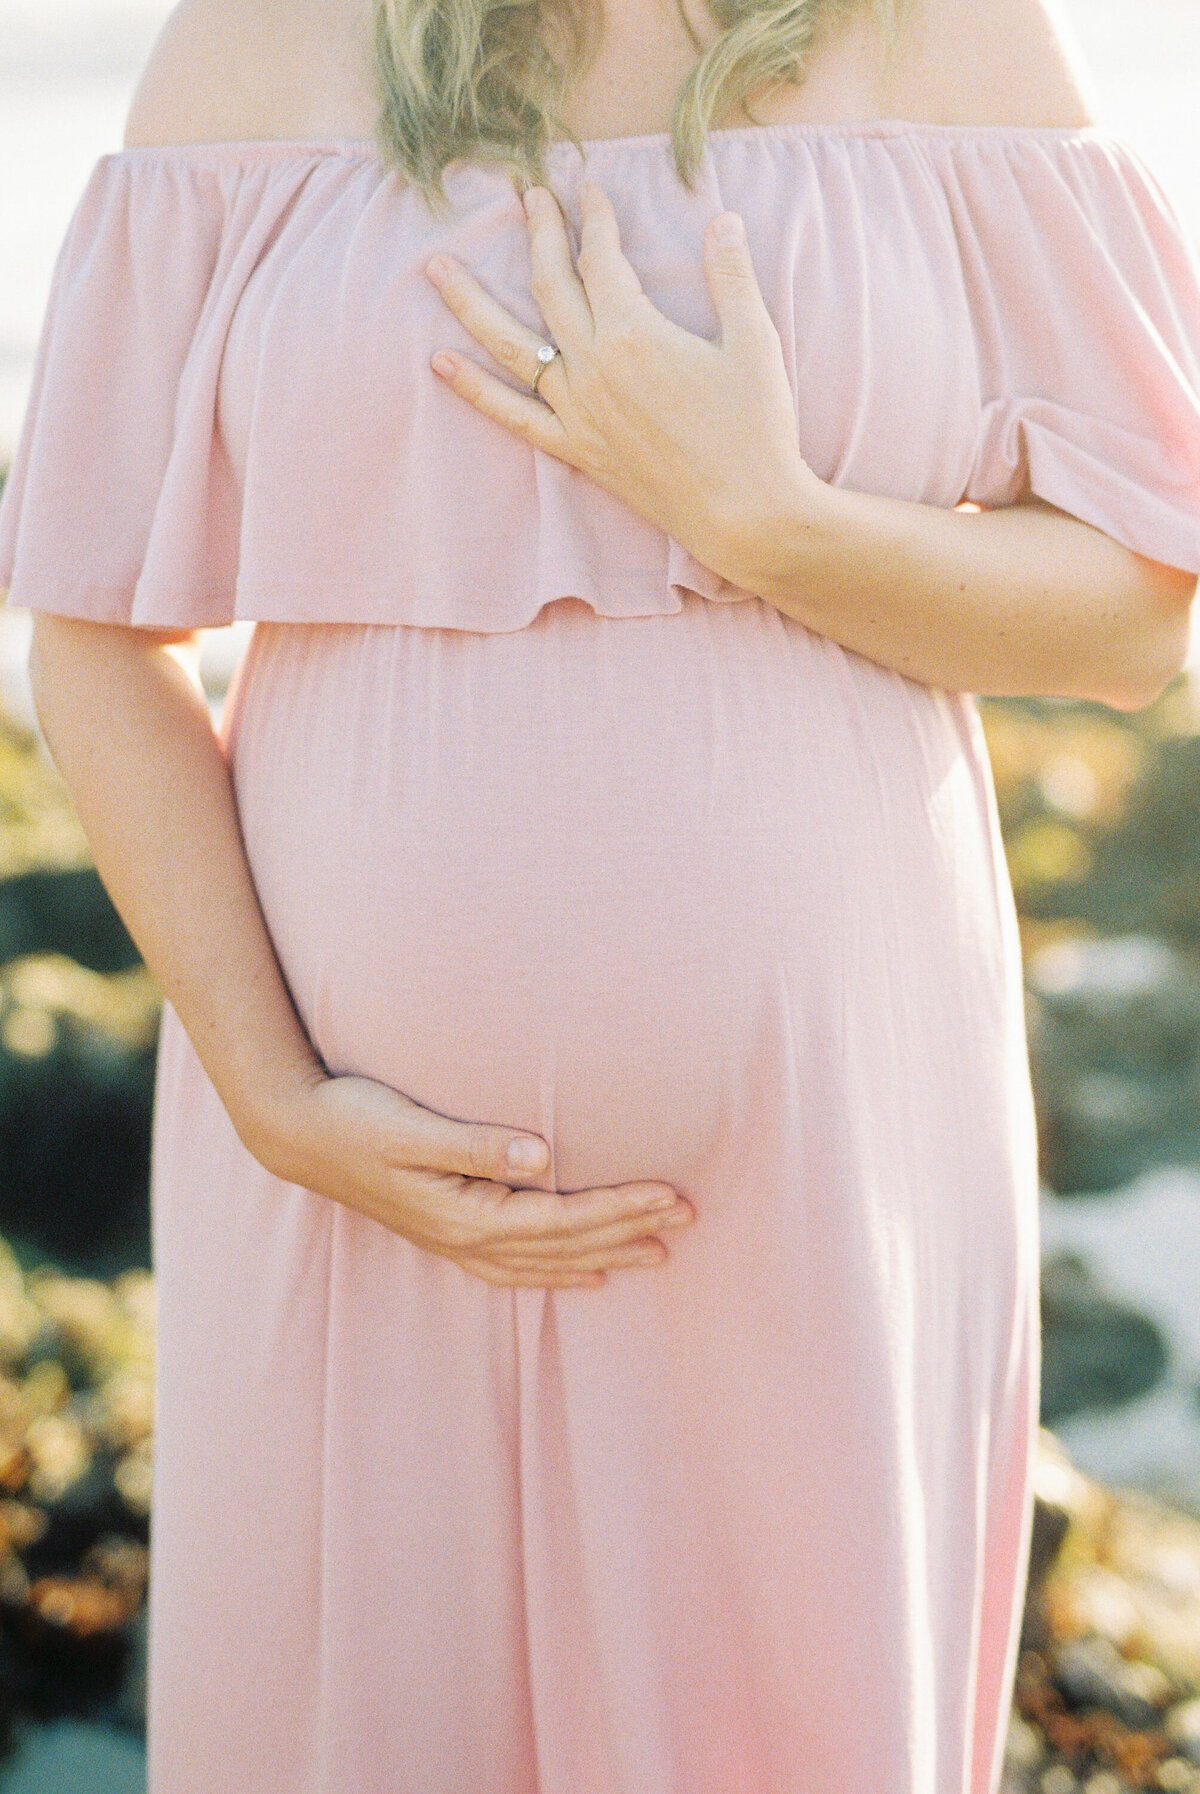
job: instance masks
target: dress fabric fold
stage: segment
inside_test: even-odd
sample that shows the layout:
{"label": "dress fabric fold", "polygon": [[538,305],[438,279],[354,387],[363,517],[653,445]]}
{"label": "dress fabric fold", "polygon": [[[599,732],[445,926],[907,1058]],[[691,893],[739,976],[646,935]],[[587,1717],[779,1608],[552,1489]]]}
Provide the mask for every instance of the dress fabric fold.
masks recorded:
{"label": "dress fabric fold", "polygon": [[[605,616],[677,614],[686,591],[720,602],[751,597],[567,464],[497,429],[433,376],[428,359],[439,344],[483,355],[421,272],[435,245],[458,255],[513,314],[537,329],[522,208],[504,171],[460,162],[446,177],[457,211],[447,226],[369,146],[266,144],[124,150],[99,161],[73,219],[56,269],[26,426],[0,513],[0,578],[15,602],[108,621],[195,628],[243,619],[401,623],[491,631],[525,627],[543,604],[574,595]],[[784,128],[716,133],[691,195],[656,138],[601,142],[590,156],[610,185],[625,247],[653,301],[677,323],[715,340],[718,329],[699,263],[705,221],[727,203],[743,211],[761,288],[784,344],[804,458],[832,483],[935,504],[1009,504],[1026,488],[1149,556],[1200,573],[1200,295],[1195,257],[1170,202],[1134,150],[1101,132]],[[580,159],[571,146],[552,145],[551,177],[577,239]]]}
{"label": "dress fabric fold", "polygon": [[[1018,932],[983,731],[973,696],[926,686],[854,653],[729,582],[584,477],[473,411],[427,365],[439,345],[482,355],[420,272],[435,246],[458,254],[510,311],[538,330],[523,213],[502,170],[452,164],[442,220],[366,144],[335,141],[128,148],[97,165],[57,262],[24,432],[0,507],[0,578],[13,604],[112,623],[179,629],[254,621],[218,724],[256,893],[296,1010],[329,1073],[375,1078],[441,1114],[541,1132],[551,1147],[548,1190],[662,1178],[697,1214],[657,1268],[613,1272],[602,1289],[496,1288],[341,1203],[271,1175],[245,1148],[170,1003],[160,1032],[150,1184],[159,1329],[149,1671],[149,1794],[998,1794],[1031,1535],[1040,1378],[1038,1174]],[[938,506],[1009,504],[1029,490],[1144,555],[1200,573],[1200,281],[1178,214],[1135,152],[1103,131],[878,123],[714,131],[692,192],[677,181],[666,135],[553,146],[550,173],[577,243],[580,177],[604,184],[644,291],[679,325],[716,339],[699,244],[715,210],[739,210],[793,390],[801,450],[823,480]]]}

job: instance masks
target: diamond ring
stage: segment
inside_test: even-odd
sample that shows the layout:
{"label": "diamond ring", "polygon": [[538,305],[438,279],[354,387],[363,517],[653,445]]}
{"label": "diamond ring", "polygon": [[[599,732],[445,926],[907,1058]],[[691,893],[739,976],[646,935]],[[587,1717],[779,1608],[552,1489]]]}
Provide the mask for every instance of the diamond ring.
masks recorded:
{"label": "diamond ring", "polygon": [[536,393],[539,379],[547,366],[560,352],[558,345],[551,343],[547,343],[540,346],[537,352],[536,359],[538,364],[531,382],[531,391]]}

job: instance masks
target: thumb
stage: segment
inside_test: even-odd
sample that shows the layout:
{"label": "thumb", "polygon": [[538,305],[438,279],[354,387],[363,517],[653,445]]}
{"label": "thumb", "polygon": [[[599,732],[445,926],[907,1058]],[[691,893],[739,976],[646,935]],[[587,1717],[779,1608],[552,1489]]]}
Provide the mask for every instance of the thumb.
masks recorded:
{"label": "thumb", "polygon": [[761,328],[765,308],[747,243],[743,222],[737,213],[724,211],[709,221],[702,241],[705,276],[721,328],[723,342]]}

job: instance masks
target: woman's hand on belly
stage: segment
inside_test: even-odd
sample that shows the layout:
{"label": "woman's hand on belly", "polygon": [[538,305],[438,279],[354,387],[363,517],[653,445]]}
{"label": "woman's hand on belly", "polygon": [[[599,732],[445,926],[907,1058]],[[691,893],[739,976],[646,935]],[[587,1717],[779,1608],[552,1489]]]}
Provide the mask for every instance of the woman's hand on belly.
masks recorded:
{"label": "woman's hand on belly", "polygon": [[[351,1075],[314,1077],[304,1082],[252,1151],[272,1174],[342,1203],[491,1284],[554,1287],[601,1285],[608,1270],[661,1262],[668,1255],[656,1232],[690,1223],[695,1212],[668,1184],[650,1181],[566,1193],[514,1186],[546,1169],[550,1158],[544,1140],[500,1127],[459,1122],[422,1107],[380,1081]],[[530,1155],[526,1164],[509,1163],[509,1148],[515,1143]]]}

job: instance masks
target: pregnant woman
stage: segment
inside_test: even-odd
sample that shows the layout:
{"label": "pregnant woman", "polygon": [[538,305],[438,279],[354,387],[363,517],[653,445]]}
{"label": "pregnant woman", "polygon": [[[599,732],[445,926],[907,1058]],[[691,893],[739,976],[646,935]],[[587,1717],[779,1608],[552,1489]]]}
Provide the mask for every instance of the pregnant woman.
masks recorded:
{"label": "pregnant woman", "polygon": [[[1030,1531],[1039,1380],[1037,1181],[1018,941],[975,693],[1064,694],[1137,709],[1181,669],[1200,558],[1200,287],[1186,232],[1137,154],[1095,122],[1082,76],[1038,0],[710,0],[560,0],[183,0],[150,57],[121,148],[97,164],[61,249],[24,433],[0,511],[0,577],[33,612],[37,709],[113,897],[164,991],[151,1189],[160,1317],[149,1717],[150,1794],[996,1794],[1012,1687]],[[183,643],[237,617],[256,622],[215,731]]]}

